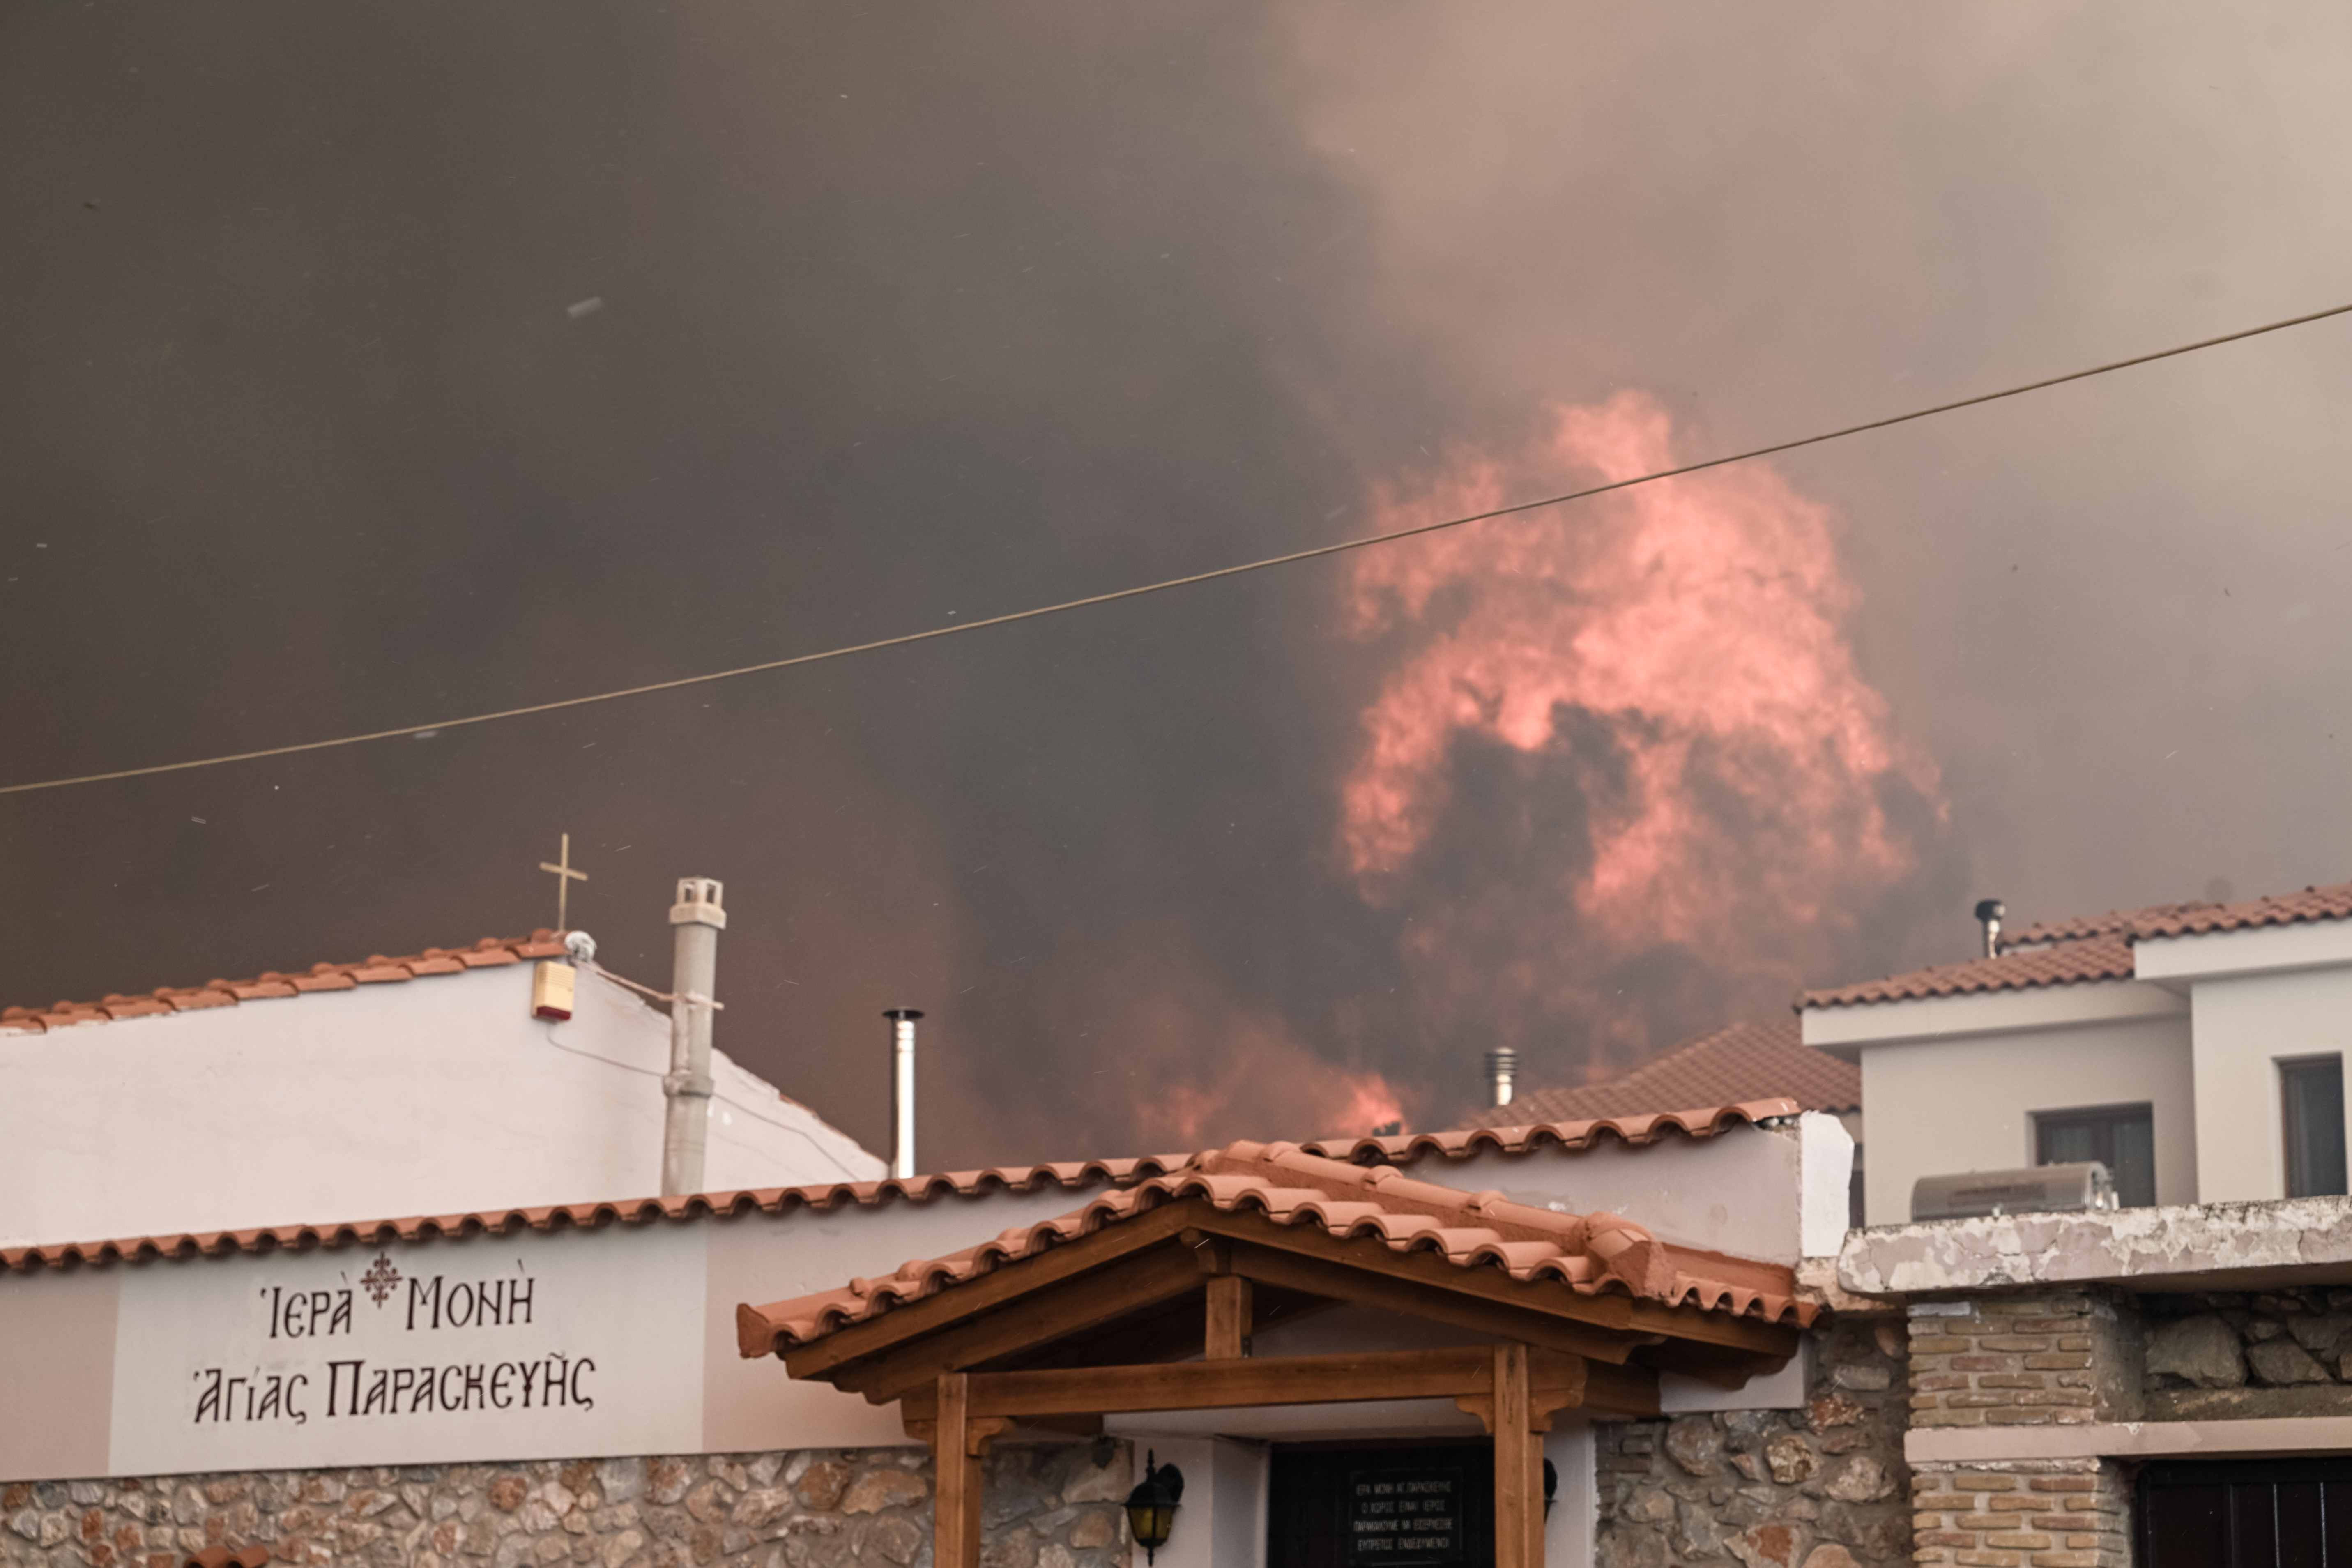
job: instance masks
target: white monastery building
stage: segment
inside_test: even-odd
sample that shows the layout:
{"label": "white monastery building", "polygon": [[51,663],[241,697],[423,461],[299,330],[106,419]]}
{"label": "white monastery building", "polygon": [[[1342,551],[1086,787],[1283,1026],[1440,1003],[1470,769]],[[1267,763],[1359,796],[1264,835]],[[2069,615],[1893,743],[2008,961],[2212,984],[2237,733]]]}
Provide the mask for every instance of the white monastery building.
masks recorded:
{"label": "white monastery building", "polygon": [[[699,1023],[708,1099],[688,1098],[706,1127],[707,1167],[687,1188],[796,1186],[878,1178],[884,1163],[802,1105],[709,1047],[708,1010],[690,1001],[663,1005],[571,952],[556,932],[501,941],[129,996],[0,1012],[0,1103],[11,1108],[11,1129],[0,1142],[0,1244],[10,1247],[547,1205],[661,1192],[674,1053]],[[682,942],[705,954],[724,918],[716,883],[689,879],[672,915]],[[535,990],[551,980],[569,991],[559,1007]],[[267,1142],[268,1159],[248,1158],[254,1144],[232,1131]]]}
{"label": "white monastery building", "polygon": [[[2342,1053],[2352,1016],[2352,886],[1989,932],[1984,959],[1801,998],[1801,1030],[1723,1030],[1608,1089],[1698,1108],[1497,1107],[1484,1127],[884,1179],[880,1163],[709,1050],[717,885],[688,884],[667,1016],[555,935],[79,1008],[6,1014],[1,1087],[36,1142],[0,1152],[10,1245],[0,1247],[0,1568],[174,1568],[278,1561],[454,1568],[1191,1568],[1877,1567],[2187,1568],[2352,1563],[2352,1200],[2346,1194]],[[290,1216],[227,1164],[202,1115],[251,1121],[254,1093],[341,1107],[356,1079],[412,1108],[410,1136],[350,1128],[302,1148],[320,1183]],[[1913,1221],[1920,1179],[2096,1162],[2124,1203],[2089,1194]],[[433,1126],[443,1098],[403,1086],[469,1071],[530,1114]],[[1851,1228],[1853,1082],[1811,1051],[1856,1065],[1871,1133],[1866,1226]],[[145,1075],[121,1123],[82,1109],[94,1087]]]}

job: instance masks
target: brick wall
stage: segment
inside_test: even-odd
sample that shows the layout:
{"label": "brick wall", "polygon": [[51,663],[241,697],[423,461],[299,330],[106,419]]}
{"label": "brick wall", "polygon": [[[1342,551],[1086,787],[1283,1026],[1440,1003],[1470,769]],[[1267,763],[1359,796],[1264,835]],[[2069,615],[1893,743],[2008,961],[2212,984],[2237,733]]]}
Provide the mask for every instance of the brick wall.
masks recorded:
{"label": "brick wall", "polygon": [[2108,1300],[2078,1292],[1955,1302],[1916,1302],[1910,1307],[1911,1425],[1921,1427],[2047,1425],[2137,1419],[2140,1414],[2142,1343],[2137,1329]]}
{"label": "brick wall", "polygon": [[2127,1538],[2128,1492],[2119,1467],[2108,1460],[2010,1461],[1979,1466],[1917,1465],[1912,1478],[1915,1562],[1925,1564],[1949,1563],[1972,1568],[2124,1568],[2131,1562]]}

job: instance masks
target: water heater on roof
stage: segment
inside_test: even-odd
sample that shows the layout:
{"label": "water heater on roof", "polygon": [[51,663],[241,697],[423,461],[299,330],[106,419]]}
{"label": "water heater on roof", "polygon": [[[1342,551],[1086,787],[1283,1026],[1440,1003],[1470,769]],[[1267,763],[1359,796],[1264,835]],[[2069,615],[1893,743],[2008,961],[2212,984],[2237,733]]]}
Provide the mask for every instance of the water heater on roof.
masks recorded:
{"label": "water heater on roof", "polygon": [[1910,1216],[1915,1221],[1994,1216],[2029,1213],[2109,1211],[2119,1206],[2111,1174],[2103,1163],[2094,1162],[2006,1170],[1926,1176],[1915,1183]]}

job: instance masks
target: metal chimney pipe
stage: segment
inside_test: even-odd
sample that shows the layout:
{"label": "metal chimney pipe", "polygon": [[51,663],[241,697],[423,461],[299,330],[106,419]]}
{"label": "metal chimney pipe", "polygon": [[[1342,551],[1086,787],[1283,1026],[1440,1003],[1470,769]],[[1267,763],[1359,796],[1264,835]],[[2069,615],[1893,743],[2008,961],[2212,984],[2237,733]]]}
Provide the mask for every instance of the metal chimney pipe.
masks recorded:
{"label": "metal chimney pipe", "polygon": [[1999,940],[2005,913],[2005,904],[1996,898],[1979,901],[1975,907],[1974,915],[1982,925],[1983,946],[1982,957],[1991,958],[1999,955]]}
{"label": "metal chimney pipe", "polygon": [[1490,1086],[1490,1106],[1494,1108],[1507,1106],[1513,1100],[1517,1062],[1516,1051],[1506,1046],[1486,1053],[1485,1065]]}
{"label": "metal chimney pipe", "polygon": [[670,1071],[663,1079],[666,1109],[661,1190],[664,1196],[683,1196],[704,1189],[709,1105],[713,1086],[710,1071],[714,1008],[716,942],[726,924],[722,883],[709,879],[682,879],[669,917],[675,931]]}
{"label": "metal chimney pipe", "polygon": [[915,1173],[915,1109],[916,1021],[926,1016],[921,1011],[904,1007],[887,1010],[883,1016],[893,1022],[892,1081],[892,1148],[889,1174],[896,1178],[911,1178]]}

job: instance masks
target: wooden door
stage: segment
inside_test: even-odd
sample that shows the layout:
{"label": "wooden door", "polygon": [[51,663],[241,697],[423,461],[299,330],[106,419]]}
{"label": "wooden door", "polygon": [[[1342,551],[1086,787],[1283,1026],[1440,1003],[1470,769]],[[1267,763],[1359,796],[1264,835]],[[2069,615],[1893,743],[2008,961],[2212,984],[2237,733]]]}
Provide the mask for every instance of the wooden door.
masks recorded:
{"label": "wooden door", "polygon": [[2352,1458],[2326,1458],[2232,1462],[2151,1464],[2143,1469],[2137,1480],[2138,1568],[2352,1568]]}

